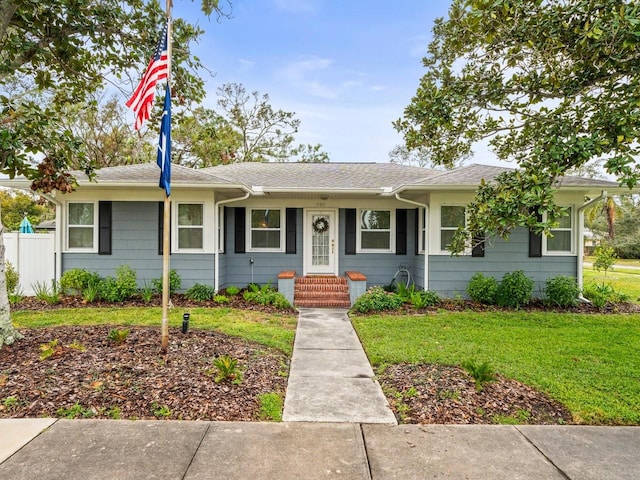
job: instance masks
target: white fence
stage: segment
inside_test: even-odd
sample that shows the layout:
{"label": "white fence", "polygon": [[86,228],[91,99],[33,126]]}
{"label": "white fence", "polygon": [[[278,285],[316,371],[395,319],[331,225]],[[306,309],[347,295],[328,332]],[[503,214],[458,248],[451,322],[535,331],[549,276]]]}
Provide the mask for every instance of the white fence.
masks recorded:
{"label": "white fence", "polygon": [[38,282],[50,285],[55,276],[55,233],[42,234],[38,233],[30,234],[12,232],[3,234],[5,248],[5,260],[9,261],[20,274],[19,283],[23,294],[29,296],[34,295],[34,285]]}

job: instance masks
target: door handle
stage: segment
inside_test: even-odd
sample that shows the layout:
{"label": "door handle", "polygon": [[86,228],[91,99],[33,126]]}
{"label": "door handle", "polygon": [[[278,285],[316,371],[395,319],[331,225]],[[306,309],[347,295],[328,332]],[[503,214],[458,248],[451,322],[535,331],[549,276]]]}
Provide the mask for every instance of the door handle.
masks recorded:
{"label": "door handle", "polygon": [[331,242],[331,252],[333,255],[335,248],[335,239],[332,239]]}

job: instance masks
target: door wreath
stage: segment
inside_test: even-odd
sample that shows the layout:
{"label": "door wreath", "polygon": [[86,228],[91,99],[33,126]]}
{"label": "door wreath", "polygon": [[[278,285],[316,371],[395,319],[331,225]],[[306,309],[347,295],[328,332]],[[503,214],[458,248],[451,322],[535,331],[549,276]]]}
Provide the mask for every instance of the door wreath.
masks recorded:
{"label": "door wreath", "polygon": [[314,232],[320,234],[327,232],[329,225],[328,219],[325,217],[318,217],[318,218],[314,220],[312,225],[313,227]]}

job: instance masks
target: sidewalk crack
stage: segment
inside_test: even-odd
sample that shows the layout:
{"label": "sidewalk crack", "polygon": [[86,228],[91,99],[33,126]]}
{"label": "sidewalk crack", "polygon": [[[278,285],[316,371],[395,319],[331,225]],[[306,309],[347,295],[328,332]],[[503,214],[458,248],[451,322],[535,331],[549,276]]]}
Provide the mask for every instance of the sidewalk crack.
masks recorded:
{"label": "sidewalk crack", "polygon": [[549,457],[532,441],[528,438],[526,434],[519,429],[518,426],[514,426],[515,429],[525,440],[528,443],[540,453],[566,480],[572,480],[570,476],[564,472],[565,471],[561,468]]}

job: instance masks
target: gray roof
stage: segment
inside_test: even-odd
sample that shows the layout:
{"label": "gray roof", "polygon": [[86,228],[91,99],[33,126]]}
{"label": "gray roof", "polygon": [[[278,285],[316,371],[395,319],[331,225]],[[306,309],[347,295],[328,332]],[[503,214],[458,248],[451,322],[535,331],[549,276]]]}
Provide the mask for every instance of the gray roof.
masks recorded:
{"label": "gray roof", "polygon": [[388,188],[394,190],[405,185],[429,178],[441,172],[434,170],[388,163],[236,163],[207,168],[202,170],[233,183],[242,183],[248,186],[261,186],[266,189],[289,189],[293,190],[304,189],[316,190],[320,189],[333,190],[359,190]]}
{"label": "gray roof", "polygon": [[[442,172],[435,176],[427,178],[412,184],[422,186],[466,186],[477,187],[483,179],[488,182],[496,178],[499,174],[515,170],[510,168],[495,166],[476,164],[473,164],[448,171]],[[560,178],[558,184],[563,187],[615,188],[619,186],[618,183],[604,180],[570,176]]]}
{"label": "gray roof", "polygon": [[[81,171],[74,171],[70,172],[77,180],[80,185],[93,183],[102,184],[159,184],[159,178],[160,170],[155,162],[149,163],[108,167],[102,168],[95,170],[96,177],[94,182],[90,182],[86,174]],[[205,185],[210,184],[225,184],[229,182],[203,170],[199,170],[193,169],[179,165],[171,164],[171,184],[201,184]]]}

